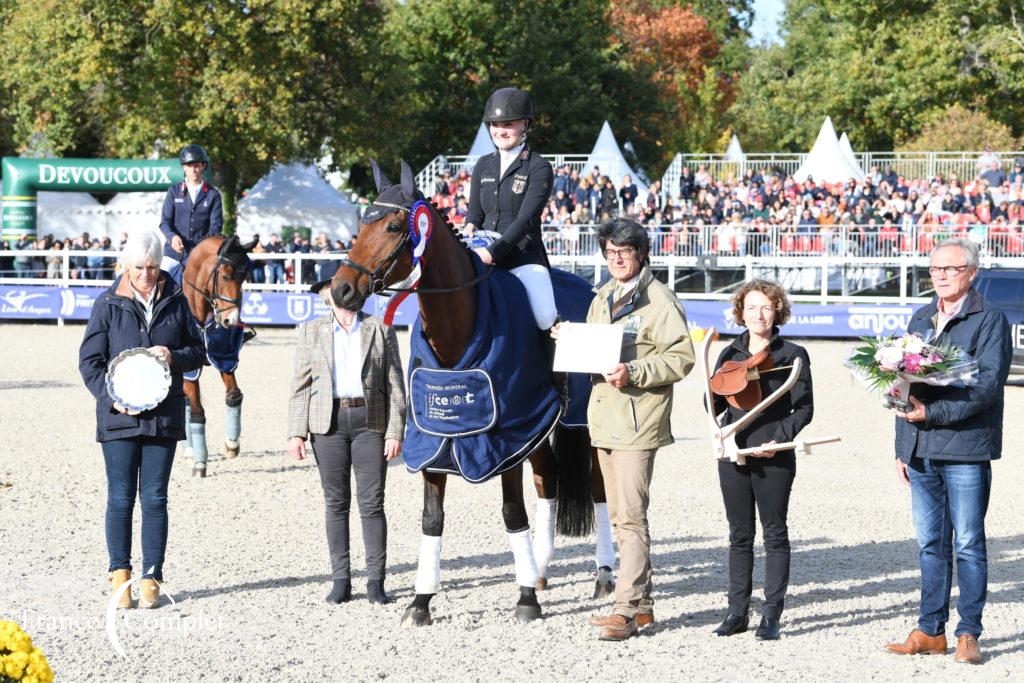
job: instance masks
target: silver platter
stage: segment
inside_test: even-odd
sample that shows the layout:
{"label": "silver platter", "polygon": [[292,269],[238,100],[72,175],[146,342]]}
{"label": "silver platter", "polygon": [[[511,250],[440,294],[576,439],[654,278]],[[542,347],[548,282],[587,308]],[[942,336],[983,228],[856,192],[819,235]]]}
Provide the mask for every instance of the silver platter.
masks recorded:
{"label": "silver platter", "polygon": [[171,386],[171,375],[169,367],[163,359],[143,348],[133,348],[123,351],[110,362],[106,375],[106,384],[107,392],[113,400],[131,411],[139,412],[153,409],[165,399]]}

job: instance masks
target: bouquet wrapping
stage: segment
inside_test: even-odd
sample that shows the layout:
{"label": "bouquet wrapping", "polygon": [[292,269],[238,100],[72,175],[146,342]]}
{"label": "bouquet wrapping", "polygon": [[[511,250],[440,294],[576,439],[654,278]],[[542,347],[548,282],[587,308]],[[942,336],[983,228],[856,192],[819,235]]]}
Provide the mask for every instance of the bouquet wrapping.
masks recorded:
{"label": "bouquet wrapping", "polygon": [[956,346],[930,344],[929,340],[917,334],[907,334],[899,337],[893,336],[860,339],[865,344],[854,349],[843,364],[871,388],[883,392],[883,406],[907,413],[911,405],[909,399],[911,383],[924,383],[936,386],[969,386],[977,382],[978,362]]}

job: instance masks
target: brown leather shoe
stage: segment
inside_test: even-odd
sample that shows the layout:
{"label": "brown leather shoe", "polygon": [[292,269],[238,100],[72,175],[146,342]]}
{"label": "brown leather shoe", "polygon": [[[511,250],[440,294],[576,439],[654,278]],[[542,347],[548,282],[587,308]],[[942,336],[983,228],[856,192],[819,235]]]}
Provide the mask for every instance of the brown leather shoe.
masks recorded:
{"label": "brown leather shoe", "polygon": [[149,578],[143,578],[140,584],[140,592],[138,604],[138,608],[149,609],[156,608],[160,600],[160,585],[156,580]]}
{"label": "brown leather shoe", "polygon": [[131,576],[131,569],[116,569],[108,574],[108,578],[111,588],[111,596],[118,592],[124,584],[129,583],[128,587],[123,589],[118,598],[118,608],[129,609],[133,607],[131,587],[130,588]]}
{"label": "brown leather shoe", "polygon": [[955,656],[955,663],[978,664],[982,663],[980,648],[976,635],[965,634],[958,637]]}
{"label": "brown leather shoe", "polygon": [[905,655],[922,654],[947,654],[947,642],[944,635],[930,636],[918,629],[914,629],[904,643],[891,643],[884,646],[888,652]]}
{"label": "brown leather shoe", "polygon": [[608,618],[608,622],[601,629],[598,636],[599,640],[614,641],[623,641],[637,634],[637,624],[635,619],[628,619],[621,615],[616,614]]}
{"label": "brown leather shoe", "polygon": [[[653,612],[642,612],[637,614],[634,620],[639,630],[640,629],[654,624],[654,616]],[[589,618],[589,625],[596,627],[604,627],[610,624],[612,618],[617,615],[608,615],[604,616],[598,615],[594,615]]]}

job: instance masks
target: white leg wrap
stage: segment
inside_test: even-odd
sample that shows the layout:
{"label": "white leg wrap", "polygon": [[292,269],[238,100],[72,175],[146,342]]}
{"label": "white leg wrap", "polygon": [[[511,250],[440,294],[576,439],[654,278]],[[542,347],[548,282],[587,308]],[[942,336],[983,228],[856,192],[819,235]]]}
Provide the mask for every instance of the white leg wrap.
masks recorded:
{"label": "white leg wrap", "polygon": [[241,426],[241,404],[234,406],[226,406],[225,436],[227,441],[232,443],[233,447],[237,447],[240,438]]}
{"label": "white leg wrap", "polygon": [[206,441],[205,423],[192,423],[190,427],[190,443],[193,453],[193,460],[197,463],[206,463],[208,458],[207,442]]}
{"label": "white leg wrap", "polygon": [[542,330],[548,330],[554,323],[557,318],[557,313],[550,276],[548,269],[538,264],[527,264],[512,269],[511,271],[525,287],[533,315],[538,328]]}
{"label": "white leg wrap", "polygon": [[604,566],[614,569],[616,558],[610,518],[606,503],[594,503],[595,521],[597,539],[596,544],[596,564],[598,568]]}
{"label": "white leg wrap", "polygon": [[546,577],[547,568],[554,554],[554,538],[557,504],[556,499],[538,499],[536,505],[536,511],[534,523],[533,552],[539,577]]}
{"label": "white leg wrap", "polygon": [[437,537],[422,535],[417,573],[414,588],[416,594],[437,594],[440,589],[440,559],[442,540],[441,536]]}
{"label": "white leg wrap", "polygon": [[538,576],[536,564],[531,546],[530,529],[517,532],[508,532],[509,538],[515,561],[517,584],[522,587],[535,588]]}

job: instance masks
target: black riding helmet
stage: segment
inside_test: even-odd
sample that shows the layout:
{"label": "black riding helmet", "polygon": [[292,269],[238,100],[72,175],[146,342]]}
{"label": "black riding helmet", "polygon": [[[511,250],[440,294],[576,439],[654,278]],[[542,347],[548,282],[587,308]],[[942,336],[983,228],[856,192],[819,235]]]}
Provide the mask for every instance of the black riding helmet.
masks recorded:
{"label": "black riding helmet", "polygon": [[209,165],[209,158],[205,150],[199,144],[189,144],[182,149],[179,155],[179,160],[181,165],[196,163],[204,163]]}
{"label": "black riding helmet", "polygon": [[534,117],[534,111],[531,97],[525,92],[516,88],[502,88],[493,92],[486,102],[483,122],[487,123],[511,121],[525,119],[532,125]]}

